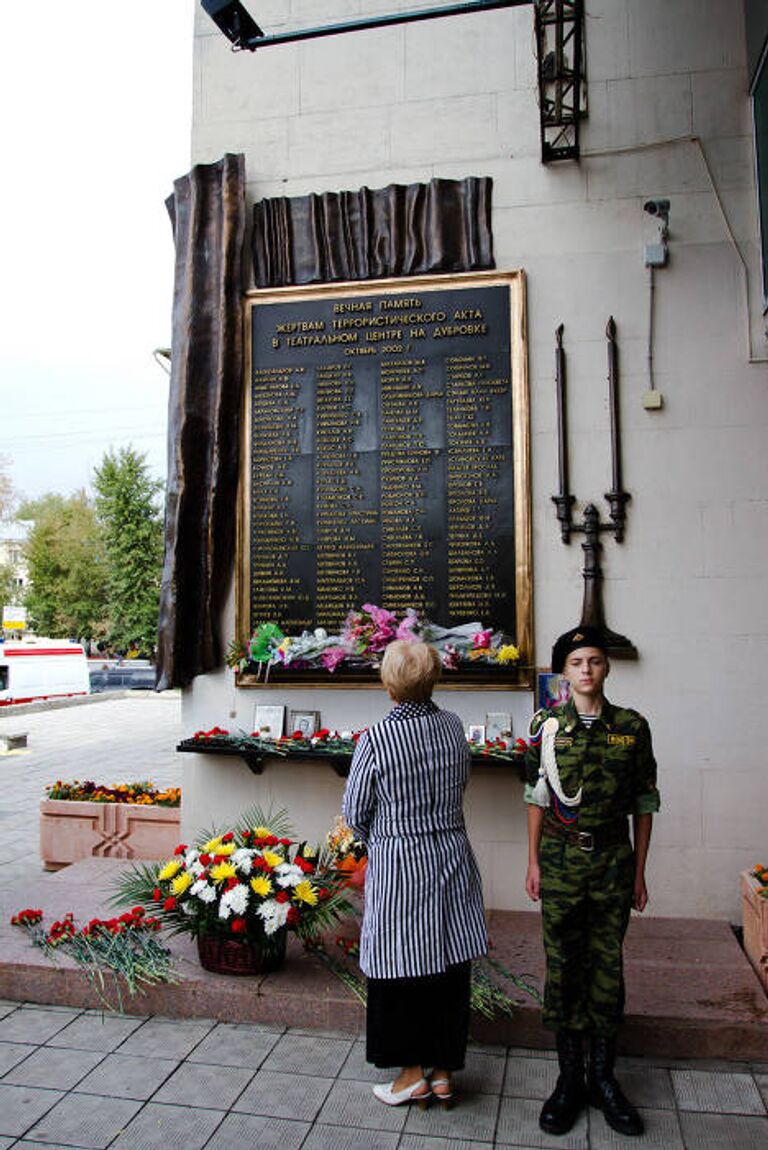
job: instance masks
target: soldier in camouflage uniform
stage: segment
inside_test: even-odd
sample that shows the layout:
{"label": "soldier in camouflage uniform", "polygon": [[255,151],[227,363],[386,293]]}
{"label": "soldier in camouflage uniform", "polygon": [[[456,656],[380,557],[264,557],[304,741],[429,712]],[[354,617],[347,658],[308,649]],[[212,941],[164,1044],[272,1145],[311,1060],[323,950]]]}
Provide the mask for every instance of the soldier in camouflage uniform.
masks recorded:
{"label": "soldier in camouflage uniform", "polygon": [[[604,636],[595,628],[579,627],[558,638],[552,652],[552,670],[561,673],[570,683],[571,698],[565,705],[537,712],[532,721],[527,762],[529,856],[526,889],[533,901],[541,898],[547,968],[543,1018],[545,1025],[556,1031],[560,1073],[556,1088],[542,1109],[539,1124],[546,1133],[567,1133],[587,1102],[601,1109],[611,1127],[624,1134],[642,1134],[642,1120],[613,1077],[616,1036],[623,1014],[622,944],[632,907],[643,912],[648,900],[644,874],[653,814],[660,807],[649,725],[636,711],[613,705],[603,696],[603,684],[609,669]],[[589,1072],[585,1078],[584,1039],[589,1041]],[[634,847],[629,838],[629,816],[633,823]]]}

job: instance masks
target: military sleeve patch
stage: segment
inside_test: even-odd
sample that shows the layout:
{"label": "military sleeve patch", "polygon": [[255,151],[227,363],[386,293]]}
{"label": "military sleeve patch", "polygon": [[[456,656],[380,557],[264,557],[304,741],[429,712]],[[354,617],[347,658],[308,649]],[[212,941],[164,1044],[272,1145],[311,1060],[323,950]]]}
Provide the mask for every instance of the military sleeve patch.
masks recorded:
{"label": "military sleeve patch", "polygon": [[574,742],[574,738],[571,736],[563,735],[559,735],[555,737],[554,745],[556,749],[563,749],[571,747]]}

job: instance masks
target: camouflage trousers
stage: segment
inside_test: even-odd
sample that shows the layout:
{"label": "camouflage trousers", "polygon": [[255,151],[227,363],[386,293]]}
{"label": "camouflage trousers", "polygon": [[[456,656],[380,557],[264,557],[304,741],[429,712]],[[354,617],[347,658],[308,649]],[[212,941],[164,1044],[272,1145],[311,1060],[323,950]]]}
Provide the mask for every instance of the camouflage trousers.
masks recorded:
{"label": "camouflage trousers", "polygon": [[587,852],[564,840],[544,835],[541,840],[540,857],[542,913],[546,968],[543,1020],[545,1026],[556,1030],[564,1028],[608,1036],[615,1034],[621,1022],[624,1004],[622,946],[630,915],[634,878],[633,847],[628,843]]}

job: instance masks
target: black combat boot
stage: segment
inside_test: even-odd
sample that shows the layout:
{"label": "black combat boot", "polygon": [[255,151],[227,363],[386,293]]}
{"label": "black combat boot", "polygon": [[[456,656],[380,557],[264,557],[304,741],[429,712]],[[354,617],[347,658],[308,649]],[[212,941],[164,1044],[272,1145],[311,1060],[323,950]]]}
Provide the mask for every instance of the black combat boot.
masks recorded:
{"label": "black combat boot", "polygon": [[590,1040],[589,1074],[588,1083],[590,1105],[602,1110],[608,1124],[615,1130],[624,1135],[641,1135],[644,1131],[644,1125],[636,1108],[628,1101],[613,1074],[616,1042],[614,1038],[603,1036],[593,1036]]}
{"label": "black combat boot", "polygon": [[555,1089],[544,1104],[539,1117],[539,1126],[546,1133],[557,1135],[564,1134],[570,1130],[587,1102],[583,1041],[581,1032],[566,1029],[557,1032],[556,1038],[560,1072]]}

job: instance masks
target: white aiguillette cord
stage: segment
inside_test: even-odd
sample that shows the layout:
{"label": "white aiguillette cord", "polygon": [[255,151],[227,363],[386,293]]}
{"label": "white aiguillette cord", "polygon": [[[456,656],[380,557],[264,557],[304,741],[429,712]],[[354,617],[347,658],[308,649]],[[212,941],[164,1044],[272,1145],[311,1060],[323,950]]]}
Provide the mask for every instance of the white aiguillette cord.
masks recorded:
{"label": "white aiguillette cord", "polygon": [[566,796],[561,785],[555,752],[555,739],[559,730],[558,718],[551,716],[543,722],[539,770],[539,777],[533,791],[533,800],[536,805],[547,808],[550,804],[548,783],[560,802],[566,806],[573,807],[581,804],[582,788],[572,797]]}

